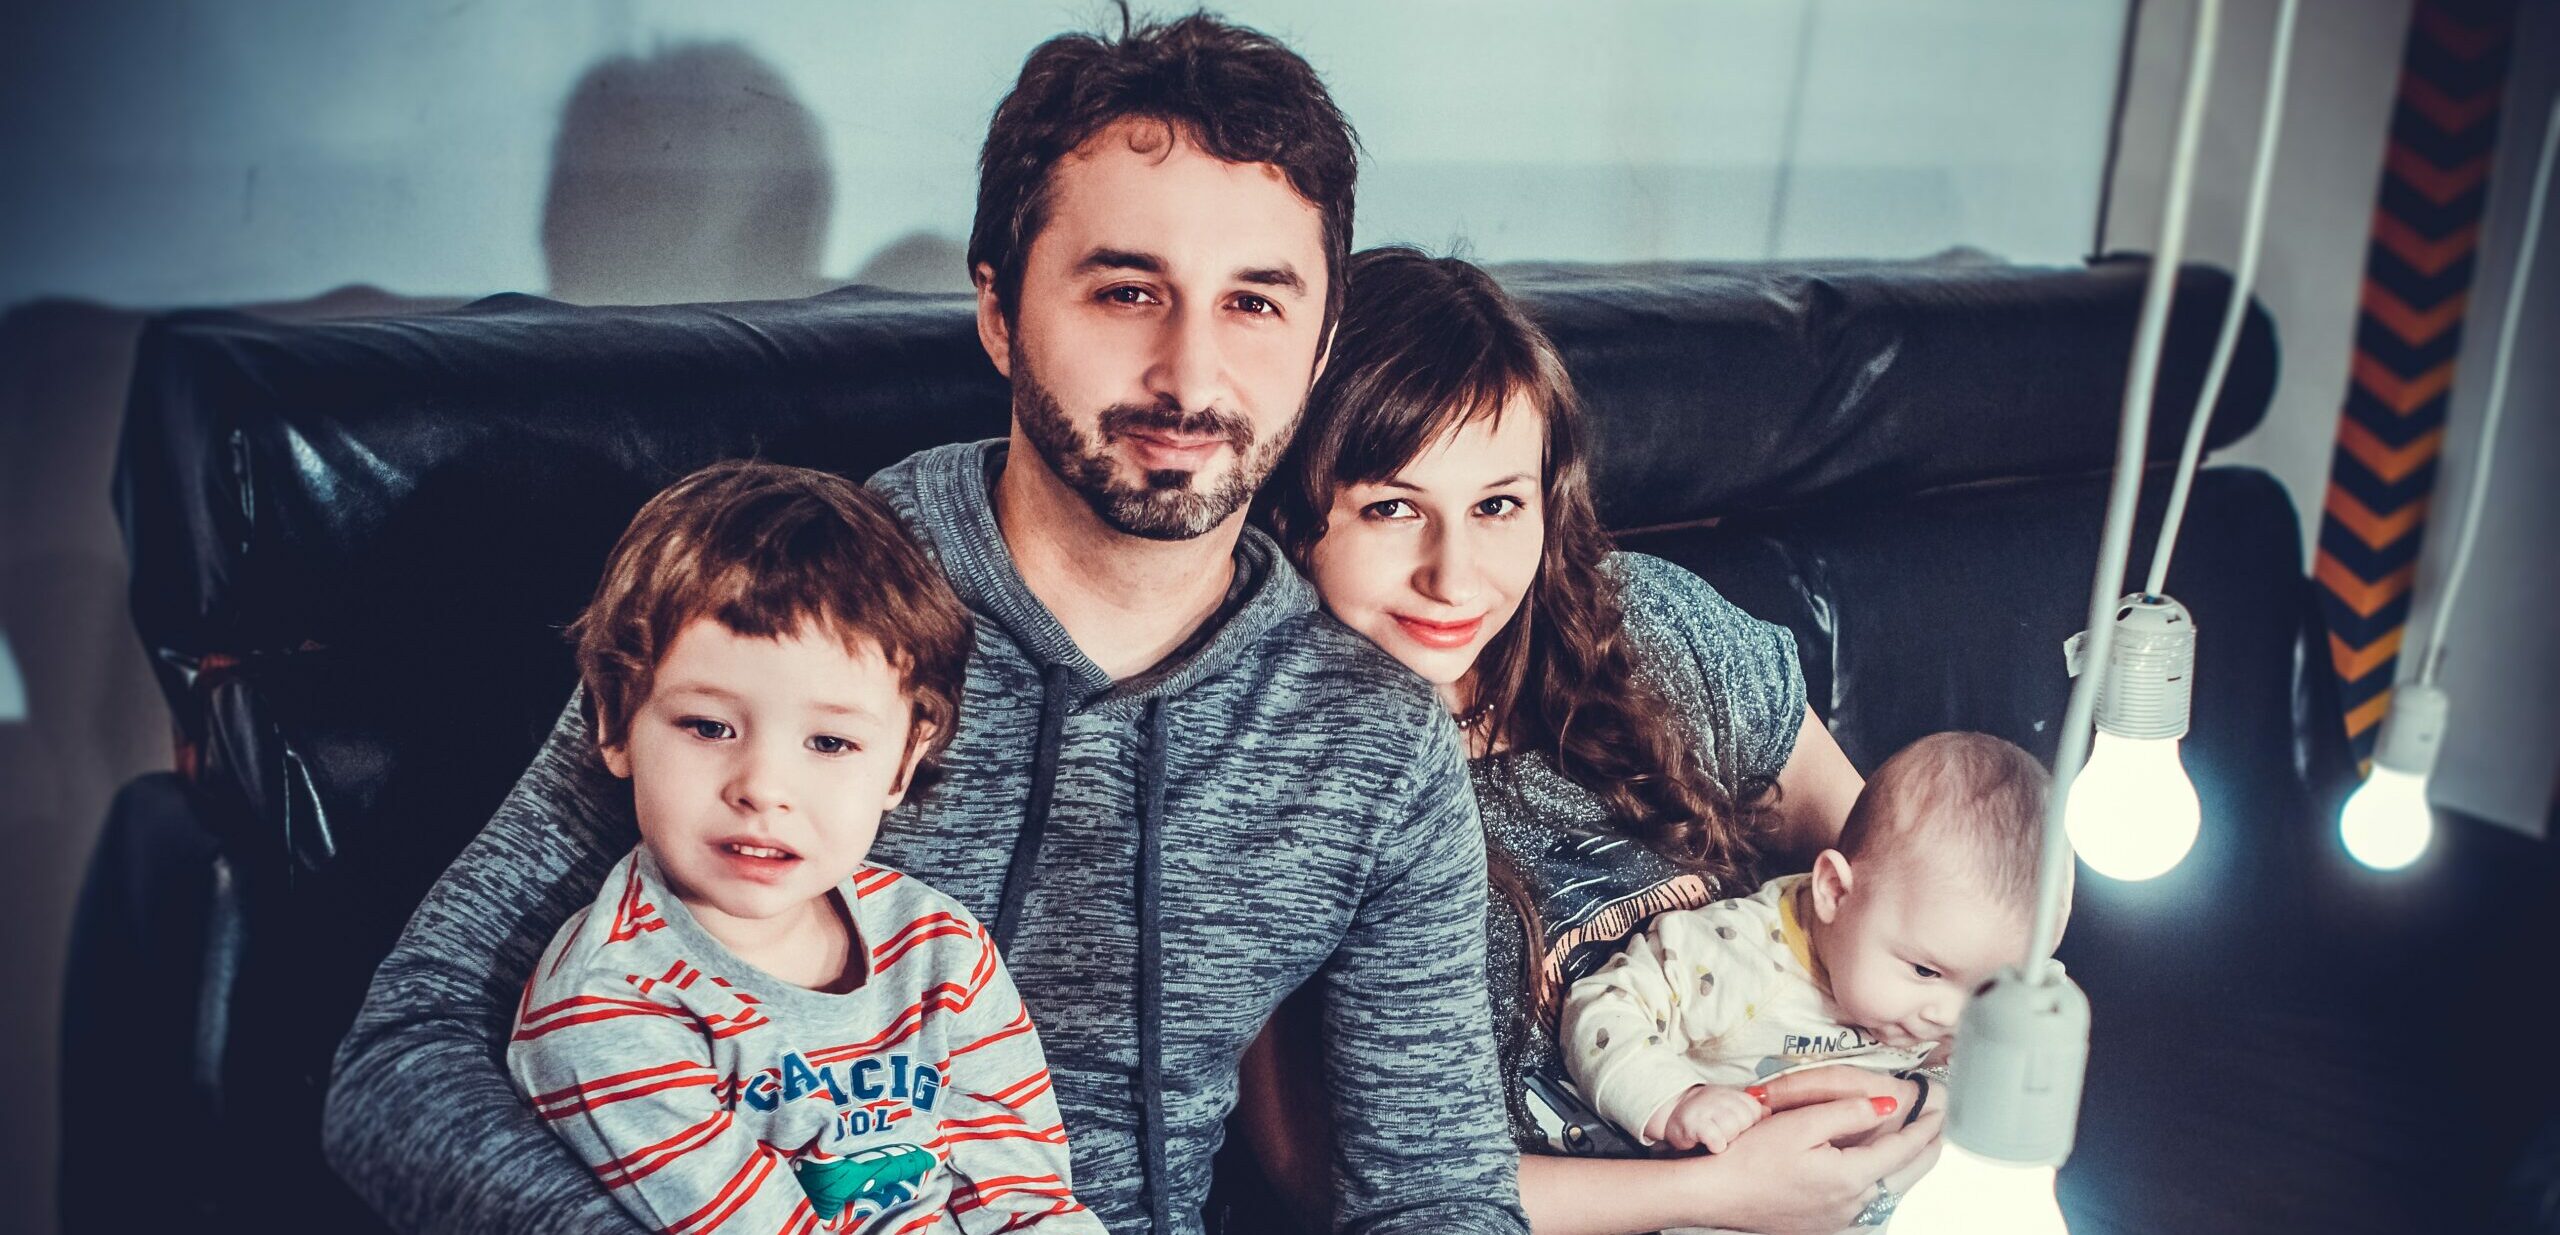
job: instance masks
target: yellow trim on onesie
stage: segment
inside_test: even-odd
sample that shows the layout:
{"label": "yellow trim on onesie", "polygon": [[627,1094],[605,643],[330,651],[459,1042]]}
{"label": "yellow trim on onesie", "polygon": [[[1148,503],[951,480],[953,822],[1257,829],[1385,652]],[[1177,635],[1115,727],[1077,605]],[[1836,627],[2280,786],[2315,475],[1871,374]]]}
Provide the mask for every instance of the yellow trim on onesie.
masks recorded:
{"label": "yellow trim on onesie", "polygon": [[1813,954],[1809,935],[1802,925],[1797,907],[1800,900],[1809,894],[1811,875],[1797,874],[1782,877],[1774,882],[1793,885],[1784,888],[1777,899],[1781,930],[1786,944],[1794,957],[1812,977],[1817,987],[1828,997],[1829,987],[1826,974]]}

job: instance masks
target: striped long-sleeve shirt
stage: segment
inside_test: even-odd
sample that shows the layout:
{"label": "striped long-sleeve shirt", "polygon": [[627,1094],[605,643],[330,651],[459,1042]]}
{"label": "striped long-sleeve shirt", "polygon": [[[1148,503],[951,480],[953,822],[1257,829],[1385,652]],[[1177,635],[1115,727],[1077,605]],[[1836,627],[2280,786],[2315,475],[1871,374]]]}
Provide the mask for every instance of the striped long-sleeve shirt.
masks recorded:
{"label": "striped long-sleeve shirt", "polygon": [[507,1053],[509,1069],[542,1118],[644,1224],[677,1235],[723,1232],[988,1232],[1030,1229],[1099,1233],[1102,1225],[1073,1198],[1066,1141],[1038,1037],[984,927],[957,903],[895,870],[867,865],[841,887],[868,963],[862,985],[847,994],[827,994],[777,980],[747,965],[709,935],[669,891],[645,848],[615,866],[591,906],[564,923],[527,984]]}

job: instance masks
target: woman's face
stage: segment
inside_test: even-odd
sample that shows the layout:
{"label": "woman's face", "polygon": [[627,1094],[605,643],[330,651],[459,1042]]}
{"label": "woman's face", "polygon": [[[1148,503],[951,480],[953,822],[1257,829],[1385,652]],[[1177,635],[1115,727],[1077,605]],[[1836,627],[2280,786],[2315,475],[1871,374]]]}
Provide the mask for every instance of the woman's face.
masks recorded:
{"label": "woman's face", "polygon": [[1513,618],[1536,573],[1545,539],[1541,473],[1545,439],[1544,417],[1534,405],[1516,395],[1497,417],[1477,417],[1454,427],[1388,480],[1342,486],[1335,495],[1324,533],[1310,554],[1310,574],[1331,613],[1426,679],[1447,688],[1466,676],[1487,642]]}

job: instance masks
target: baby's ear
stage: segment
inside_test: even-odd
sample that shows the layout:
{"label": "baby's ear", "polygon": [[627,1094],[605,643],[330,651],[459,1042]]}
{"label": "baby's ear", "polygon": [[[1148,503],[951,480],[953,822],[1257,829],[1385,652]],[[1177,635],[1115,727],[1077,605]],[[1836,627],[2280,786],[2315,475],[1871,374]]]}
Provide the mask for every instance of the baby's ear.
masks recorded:
{"label": "baby's ear", "polygon": [[1854,874],[1850,861],[1837,849],[1825,849],[1816,859],[1810,877],[1813,905],[1817,918],[1826,925],[1835,919],[1843,902],[1853,888]]}

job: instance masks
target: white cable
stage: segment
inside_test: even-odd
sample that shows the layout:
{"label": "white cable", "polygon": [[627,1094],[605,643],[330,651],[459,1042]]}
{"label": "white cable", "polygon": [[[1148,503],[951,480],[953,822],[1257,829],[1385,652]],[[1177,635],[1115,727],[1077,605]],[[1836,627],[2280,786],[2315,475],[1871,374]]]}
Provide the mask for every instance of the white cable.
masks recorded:
{"label": "white cable", "polygon": [[2428,647],[2419,665],[2420,683],[2434,684],[2454,603],[2469,566],[2490,479],[2496,429],[2504,408],[2506,389],[2528,282],[2535,258],[2551,181],[2555,147],[2560,147],[2560,98],[2556,98],[2546,124],[2525,220],[2520,251],[2512,268],[2480,433],[2474,448],[2473,473],[2452,566],[2429,623]]}
{"label": "white cable", "polygon": [[2237,270],[2222,326],[2178,464],[2145,591],[2147,595],[2163,595],[2173,552],[2180,532],[2212,416],[2246,322],[2258,266],[2275,154],[2278,146],[2298,0],[2283,0],[2276,22],[2257,153],[2252,172]]}
{"label": "white cable", "polygon": [[2051,959],[2074,858],[2065,823],[2070,789],[2088,755],[2097,694],[2112,643],[2113,620],[2128,559],[2160,357],[2193,194],[2193,174],[2212,73],[2221,0],[2199,0],[2164,203],[2161,236],[2148,273],[2123,404],[2117,456],[2089,605],[2081,674],[2075,679],[2066,710],[2048,805],[2035,925],[2025,963],[2026,973],[2040,980],[2052,976]]}

